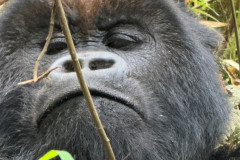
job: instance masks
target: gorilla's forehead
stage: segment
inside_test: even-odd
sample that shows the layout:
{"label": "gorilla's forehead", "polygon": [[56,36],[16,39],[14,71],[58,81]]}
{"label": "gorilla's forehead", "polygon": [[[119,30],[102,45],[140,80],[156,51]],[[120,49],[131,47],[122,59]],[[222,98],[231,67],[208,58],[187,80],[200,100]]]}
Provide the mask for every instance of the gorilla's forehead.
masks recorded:
{"label": "gorilla's forehead", "polygon": [[[70,22],[79,24],[84,27],[88,29],[96,26],[97,25],[106,25],[106,23],[113,23],[119,19],[124,20],[130,20],[134,23],[134,20],[139,20],[139,22],[148,24],[149,26],[150,21],[160,21],[163,19],[170,21],[169,17],[174,18],[179,14],[176,14],[177,6],[175,9],[174,5],[168,5],[173,1],[153,0],[63,0],[63,5],[68,16]],[[50,10],[53,4],[53,0],[23,0],[19,1],[10,1],[10,7],[7,7],[13,15],[16,16],[16,13],[21,15],[29,21],[29,17],[33,21],[37,21],[41,18],[42,23],[44,23],[42,17],[46,15],[50,17]],[[43,10],[44,6],[47,10]],[[17,5],[17,8],[13,7]],[[151,18],[155,16],[155,19]],[[171,12],[168,11],[171,10]],[[175,21],[170,22],[176,22]]]}
{"label": "gorilla's forehead", "polygon": [[[145,22],[146,24],[149,18],[155,16],[158,20],[164,17],[164,10],[169,10],[168,4],[161,0],[105,0],[63,0],[63,4],[68,15],[70,20],[76,21],[72,23],[76,23],[85,24],[83,26],[87,27],[87,29],[91,28],[95,26],[101,27],[101,25],[109,25],[118,21],[131,21],[131,23],[137,22],[137,21],[142,23]],[[173,13],[167,13],[169,15]]]}

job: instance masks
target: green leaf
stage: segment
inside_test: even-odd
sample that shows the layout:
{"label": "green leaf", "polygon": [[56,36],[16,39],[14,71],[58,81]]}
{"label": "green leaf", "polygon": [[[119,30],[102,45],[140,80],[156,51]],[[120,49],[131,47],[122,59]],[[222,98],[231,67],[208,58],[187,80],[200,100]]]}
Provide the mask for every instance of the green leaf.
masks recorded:
{"label": "green leaf", "polygon": [[49,160],[58,156],[62,159],[60,160],[74,160],[70,153],[69,153],[66,151],[52,150],[50,151],[38,160]]}

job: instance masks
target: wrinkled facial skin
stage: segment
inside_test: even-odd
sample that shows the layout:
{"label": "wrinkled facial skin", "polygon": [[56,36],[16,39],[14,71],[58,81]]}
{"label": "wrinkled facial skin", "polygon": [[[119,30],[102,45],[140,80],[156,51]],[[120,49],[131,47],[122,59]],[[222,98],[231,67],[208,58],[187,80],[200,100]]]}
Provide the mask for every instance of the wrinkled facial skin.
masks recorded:
{"label": "wrinkled facial skin", "polygon": [[[108,136],[110,140],[117,159],[140,160],[203,160],[208,159],[218,140],[225,130],[229,115],[228,105],[217,78],[217,68],[211,53],[218,43],[218,37],[215,32],[200,26],[196,20],[189,15],[181,3],[168,0],[105,0],[101,1],[92,1],[87,4],[82,1],[76,4],[72,1],[64,2],[68,20],[83,73],[93,97],[94,102]],[[0,17],[0,132],[0,159],[35,160],[51,149],[66,150],[70,152],[76,160],[102,160],[107,159],[106,154],[90,115],[75,74],[60,25],[56,17],[54,32],[50,45],[40,64],[39,73],[55,67],[62,67],[50,73],[48,77],[37,83],[19,86],[17,83],[31,78],[35,62],[42,49],[48,32],[51,9],[52,4],[45,0],[23,0],[19,1],[9,0],[4,7]],[[85,9],[90,7],[90,13]]]}

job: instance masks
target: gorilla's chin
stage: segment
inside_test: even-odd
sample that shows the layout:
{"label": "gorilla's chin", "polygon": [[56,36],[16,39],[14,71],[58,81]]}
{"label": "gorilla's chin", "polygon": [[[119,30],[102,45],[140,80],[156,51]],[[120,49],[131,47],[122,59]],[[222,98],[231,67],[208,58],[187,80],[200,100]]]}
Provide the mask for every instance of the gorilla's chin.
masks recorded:
{"label": "gorilla's chin", "polygon": [[[62,150],[66,150],[73,154],[76,159],[85,159],[87,154],[94,157],[88,159],[106,159],[104,149],[101,141],[99,136],[98,136],[96,127],[95,127],[84,97],[81,95],[79,96],[73,97],[63,102],[58,106],[56,106],[43,118],[39,120],[37,137],[41,141],[35,141],[36,147],[39,147],[38,153],[32,153],[38,157],[44,154],[48,151],[52,149]],[[118,101],[109,99],[109,97],[100,97],[93,94],[93,100],[99,114],[101,120],[104,125],[104,128],[112,143],[117,145],[117,150],[124,148],[122,152],[123,156],[127,156],[129,148],[125,146],[130,138],[133,141],[138,138],[143,139],[142,136],[143,120],[130,106]],[[135,130],[138,130],[137,136],[132,137],[134,134]],[[96,150],[96,153],[92,153]]]}

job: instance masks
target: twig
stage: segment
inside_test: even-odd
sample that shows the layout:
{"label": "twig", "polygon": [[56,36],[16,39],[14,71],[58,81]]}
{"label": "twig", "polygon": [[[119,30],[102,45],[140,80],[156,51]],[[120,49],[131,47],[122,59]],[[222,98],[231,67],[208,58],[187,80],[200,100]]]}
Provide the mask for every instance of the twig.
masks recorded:
{"label": "twig", "polygon": [[25,84],[37,82],[42,79],[46,77],[53,71],[59,68],[62,68],[60,67],[56,67],[54,68],[49,70],[45,72],[38,77],[37,76],[37,80],[35,80],[33,79],[21,82],[18,83],[18,85],[24,85]]}
{"label": "twig", "polygon": [[131,154],[131,152],[129,152],[127,156],[126,156],[121,160],[127,160],[128,158]]}
{"label": "twig", "polygon": [[68,46],[69,51],[71,55],[73,63],[77,76],[79,82],[82,89],[83,94],[85,98],[89,109],[96,126],[98,132],[100,136],[108,155],[108,159],[111,160],[115,160],[115,156],[111,146],[109,138],[107,136],[100,119],[96,109],[94,105],[93,101],[88,88],[87,86],[81,70],[81,66],[80,65],[79,60],[76,54],[76,50],[73,42],[69,27],[67,21],[66,17],[62,4],[61,0],[54,0],[57,7],[58,16],[60,20],[62,29],[65,36],[66,41]]}
{"label": "twig", "polygon": [[236,17],[235,9],[234,5],[233,0],[231,0],[232,12],[234,24],[235,33],[236,41],[237,49],[238,61],[239,65],[238,78],[240,78],[240,46],[239,42],[238,29]]}
{"label": "twig", "polygon": [[229,70],[226,65],[222,64],[223,69],[227,74],[231,81],[231,84],[235,83],[234,82],[235,77],[234,76]]}
{"label": "twig", "polygon": [[38,69],[39,63],[42,58],[44,54],[47,50],[50,43],[51,38],[53,33],[54,27],[54,20],[56,12],[56,8],[55,4],[54,4],[51,14],[50,25],[49,29],[49,33],[46,39],[46,41],[43,49],[39,55],[35,64],[34,70],[33,73],[33,78],[34,82],[37,82],[38,78]]}

